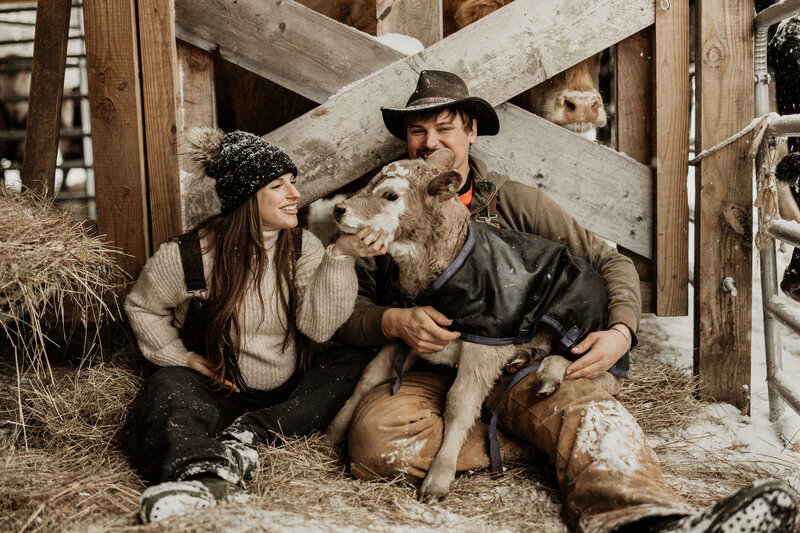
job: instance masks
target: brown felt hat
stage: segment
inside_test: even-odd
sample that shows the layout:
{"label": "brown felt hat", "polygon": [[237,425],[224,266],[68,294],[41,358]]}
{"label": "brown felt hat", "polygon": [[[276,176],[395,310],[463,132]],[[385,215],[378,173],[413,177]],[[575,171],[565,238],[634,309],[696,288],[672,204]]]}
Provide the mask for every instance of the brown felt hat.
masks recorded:
{"label": "brown felt hat", "polygon": [[381,108],[385,127],[395,136],[402,140],[406,140],[405,116],[412,113],[431,111],[448,107],[454,107],[464,110],[477,120],[477,135],[496,135],[499,130],[499,123],[498,118],[492,106],[484,99],[470,96],[466,83],[457,75],[449,72],[432,70],[424,70],[420,74],[416,88],[404,108]]}

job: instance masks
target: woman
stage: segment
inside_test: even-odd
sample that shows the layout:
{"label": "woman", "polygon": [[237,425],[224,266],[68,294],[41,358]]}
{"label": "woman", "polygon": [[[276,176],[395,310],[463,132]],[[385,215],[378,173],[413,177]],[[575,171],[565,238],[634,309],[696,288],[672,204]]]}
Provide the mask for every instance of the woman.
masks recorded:
{"label": "woman", "polygon": [[[305,339],[327,341],[352,312],[357,290],[353,256],[368,257],[386,252],[385,235],[363,231],[354,236],[342,236],[325,250],[313,234],[303,231],[301,240],[296,237],[298,191],[294,184],[297,169],[285,152],[254,135],[239,131],[226,134],[216,129],[201,128],[187,134],[187,153],[208,178],[214,179],[222,210],[179,238],[180,243],[200,242],[194,253],[196,271],[202,268],[198,287],[183,268],[192,262],[191,248],[177,242],[164,243],[146,265],[124,304],[143,355],[161,367],[150,377],[134,403],[127,428],[128,443],[134,463],[151,485],[141,497],[141,518],[146,523],[225,501],[246,497],[245,484],[256,470],[258,457],[254,444],[268,442],[273,432],[302,433],[324,428],[350,394],[370,353],[328,352],[325,360],[311,362]],[[193,295],[206,300],[209,317],[195,352],[187,349],[189,331],[178,331]]]}

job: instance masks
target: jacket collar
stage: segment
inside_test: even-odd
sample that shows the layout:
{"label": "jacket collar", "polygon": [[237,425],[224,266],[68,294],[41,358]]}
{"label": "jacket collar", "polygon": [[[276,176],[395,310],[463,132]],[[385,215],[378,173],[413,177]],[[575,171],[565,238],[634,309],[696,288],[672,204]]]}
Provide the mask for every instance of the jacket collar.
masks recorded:
{"label": "jacket collar", "polygon": [[470,174],[473,180],[473,197],[469,207],[470,213],[474,215],[486,207],[502,186],[509,179],[508,176],[493,172],[489,172],[484,162],[476,157],[470,155],[469,160]]}

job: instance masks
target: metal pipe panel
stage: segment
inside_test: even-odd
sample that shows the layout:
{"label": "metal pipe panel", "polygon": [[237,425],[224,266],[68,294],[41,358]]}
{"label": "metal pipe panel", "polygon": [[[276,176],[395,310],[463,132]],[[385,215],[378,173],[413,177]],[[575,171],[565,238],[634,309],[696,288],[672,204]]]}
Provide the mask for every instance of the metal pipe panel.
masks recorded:
{"label": "metal pipe panel", "polygon": [[777,390],[785,401],[790,404],[795,411],[800,412],[800,392],[794,385],[782,370],[778,370],[774,376],[768,379],[768,384]]}
{"label": "metal pipe panel", "polygon": [[786,308],[785,304],[780,301],[777,295],[770,298],[765,305],[771,316],[780,322],[785,326],[793,330],[798,334],[800,334],[800,317],[794,314]]}
{"label": "metal pipe panel", "polygon": [[755,22],[756,28],[766,28],[783,20],[791,16],[800,11],[800,0],[784,0],[763,10],[755,16]]}
{"label": "metal pipe panel", "polygon": [[776,219],[771,222],[768,232],[771,236],[794,246],[800,246],[800,223],[780,219]]}
{"label": "metal pipe panel", "polygon": [[793,114],[791,115],[784,115],[771,121],[767,129],[767,134],[775,136],[795,136],[800,135],[800,114]]}

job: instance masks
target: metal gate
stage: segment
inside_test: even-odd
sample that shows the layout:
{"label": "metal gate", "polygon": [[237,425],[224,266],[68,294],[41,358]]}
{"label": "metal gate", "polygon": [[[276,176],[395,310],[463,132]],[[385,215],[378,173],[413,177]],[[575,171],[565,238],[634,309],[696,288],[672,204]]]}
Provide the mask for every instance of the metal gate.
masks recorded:
{"label": "metal gate", "polygon": [[[62,184],[53,201],[73,211],[81,218],[95,219],[96,215],[89,105],[85,41],[84,36],[82,2],[73,0],[66,68],[70,91],[65,90],[61,101],[75,105],[75,119],[70,125],[63,125],[59,133],[59,142],[70,142],[70,148],[59,161],[56,167],[62,176]],[[29,74],[32,68],[33,38],[36,14],[36,4],[20,2],[19,5],[0,8],[0,75],[18,73]],[[0,119],[0,143],[4,151],[0,154],[0,176],[8,186],[16,187],[20,182],[21,160],[11,154],[17,145],[24,142],[25,126],[16,122],[9,124]],[[21,94],[10,94],[0,86],[0,104],[5,108],[27,103],[29,96],[27,90]],[[85,187],[77,186],[78,191],[69,191],[65,185],[68,174],[73,171],[85,173]]]}
{"label": "metal gate", "polygon": [[[800,317],[789,311],[784,301],[786,297],[778,291],[775,242],[773,241],[760,252],[761,281],[762,287],[765,343],[770,420],[774,422],[782,415],[784,401],[800,414],[800,390],[782,370],[781,335],[779,323],[800,334]],[[755,18],[755,43],[754,48],[755,100],[754,113],[756,117],[765,116],[769,111],[767,56],[768,36],[768,27],[800,12],[800,0],[786,0],[761,11]],[[778,219],[766,219],[765,213],[759,208],[759,224],[765,225],[770,236],[795,246],[800,246],[800,224]],[[800,115],[788,115],[770,121],[763,143],[770,136],[800,136]],[[755,169],[760,169],[764,162],[757,156]]]}

